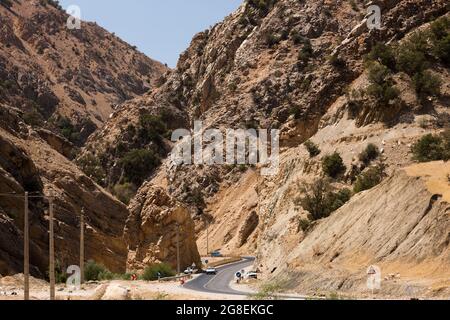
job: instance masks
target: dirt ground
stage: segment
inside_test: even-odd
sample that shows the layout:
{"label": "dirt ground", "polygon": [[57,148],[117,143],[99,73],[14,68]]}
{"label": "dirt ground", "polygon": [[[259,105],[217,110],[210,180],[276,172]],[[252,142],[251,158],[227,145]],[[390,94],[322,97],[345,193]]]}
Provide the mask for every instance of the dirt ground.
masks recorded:
{"label": "dirt ground", "polygon": [[[240,297],[227,295],[202,293],[193,291],[183,288],[179,282],[157,282],[112,280],[114,281],[94,282],[85,283],[80,290],[71,290],[63,284],[56,285],[56,299],[59,300],[232,300]],[[0,300],[23,300],[23,274],[13,276],[0,278]],[[30,277],[30,300],[49,300],[49,286],[48,282]]]}

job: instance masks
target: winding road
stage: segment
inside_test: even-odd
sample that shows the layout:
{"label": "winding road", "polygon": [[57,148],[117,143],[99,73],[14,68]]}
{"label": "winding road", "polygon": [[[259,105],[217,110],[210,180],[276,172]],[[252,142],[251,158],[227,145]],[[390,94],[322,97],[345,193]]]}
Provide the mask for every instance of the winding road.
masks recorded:
{"label": "winding road", "polygon": [[245,296],[249,293],[237,291],[230,288],[230,282],[235,278],[235,273],[250,266],[254,263],[255,258],[250,257],[246,257],[241,261],[225,265],[217,268],[217,275],[210,275],[202,274],[194,279],[188,282],[184,286],[184,288],[197,291],[215,294],[223,294]]}

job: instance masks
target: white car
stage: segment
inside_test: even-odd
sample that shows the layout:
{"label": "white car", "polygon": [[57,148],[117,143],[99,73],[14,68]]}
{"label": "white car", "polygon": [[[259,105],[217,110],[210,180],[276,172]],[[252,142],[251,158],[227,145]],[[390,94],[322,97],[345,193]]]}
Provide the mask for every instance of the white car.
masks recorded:
{"label": "white car", "polygon": [[207,268],[206,270],[206,274],[209,275],[216,275],[217,273],[217,269],[215,268],[209,267],[211,268]]}
{"label": "white car", "polygon": [[252,271],[253,272],[248,272],[246,275],[247,279],[258,279],[258,276],[256,272]]}
{"label": "white car", "polygon": [[184,272],[184,274],[189,275],[193,274],[194,272],[194,270],[192,268],[188,267]]}

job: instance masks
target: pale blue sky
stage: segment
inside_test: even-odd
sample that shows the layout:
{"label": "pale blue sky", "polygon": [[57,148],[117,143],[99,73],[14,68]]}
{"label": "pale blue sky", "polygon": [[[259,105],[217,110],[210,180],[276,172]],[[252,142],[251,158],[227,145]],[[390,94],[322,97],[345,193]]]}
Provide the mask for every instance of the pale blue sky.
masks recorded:
{"label": "pale blue sky", "polygon": [[132,45],[136,45],[138,49],[150,57],[167,64],[171,67],[175,66],[180,54],[187,48],[192,38],[196,33],[204,30],[218,22],[239,7],[244,0],[120,0],[59,0],[65,10],[69,5],[78,5],[81,9],[82,20],[95,21],[110,32],[114,32],[121,38]]}

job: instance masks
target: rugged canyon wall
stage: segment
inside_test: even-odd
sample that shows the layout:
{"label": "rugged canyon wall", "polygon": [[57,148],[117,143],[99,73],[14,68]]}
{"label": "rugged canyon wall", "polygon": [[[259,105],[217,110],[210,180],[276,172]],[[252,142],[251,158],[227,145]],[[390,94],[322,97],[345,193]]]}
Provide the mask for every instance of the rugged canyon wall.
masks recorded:
{"label": "rugged canyon wall", "polygon": [[156,263],[169,263],[175,271],[178,265],[177,256],[177,249],[179,253],[179,263],[182,270],[193,265],[201,267],[200,257],[196,244],[194,224],[189,212],[182,204],[173,199],[161,188],[155,187],[147,182],[140,190],[129,206],[130,214],[127,221],[125,231],[125,236],[128,247],[128,261],[127,268],[130,270],[142,270],[147,266]]}
{"label": "rugged canyon wall", "polygon": [[[55,241],[58,272],[64,272],[67,265],[79,264],[79,215],[84,207],[86,218],[86,259],[95,261],[104,265],[113,272],[124,272],[126,268],[127,250],[122,234],[128,214],[126,206],[84,174],[71,160],[92,132],[107,120],[118,104],[143,94],[156,84],[157,80],[167,69],[163,64],[152,60],[118,38],[95,24],[82,22],[79,30],[68,30],[66,23],[69,16],[54,1],[1,1],[0,6],[0,158],[0,254],[0,275],[7,275],[23,272],[23,225],[24,203],[22,196],[26,190],[33,196],[55,195]],[[48,269],[48,200],[30,197],[31,273],[38,277],[46,277]]]}

